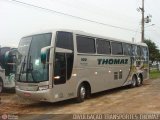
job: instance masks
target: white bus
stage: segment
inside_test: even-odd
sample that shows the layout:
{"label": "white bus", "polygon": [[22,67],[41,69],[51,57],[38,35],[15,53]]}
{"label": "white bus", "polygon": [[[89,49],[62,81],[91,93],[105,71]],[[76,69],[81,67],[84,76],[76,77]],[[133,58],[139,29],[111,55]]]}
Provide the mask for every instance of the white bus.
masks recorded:
{"label": "white bus", "polygon": [[7,47],[4,47],[0,48],[0,93],[5,89],[14,89],[15,87],[15,78],[16,66],[7,64],[5,60],[5,54],[9,52],[11,53],[9,54],[8,55],[8,56],[10,60],[7,62],[13,63],[14,61],[14,52],[13,54],[12,50],[16,50],[16,48]]}
{"label": "white bus", "polygon": [[133,87],[141,86],[143,81],[149,78],[149,55],[147,45],[143,43],[138,44],[129,42],[127,42],[116,39],[94,35],[79,31],[63,30],[54,30],[52,31],[44,32],[31,35],[21,38],[19,45],[18,50],[21,57],[21,61],[18,66],[16,78],[16,92],[19,96],[30,99],[40,101],[44,101],[53,102],[60,101],[72,98],[76,98],[78,102],[83,102],[85,98],[89,98],[90,94],[114,88],[129,85]]}

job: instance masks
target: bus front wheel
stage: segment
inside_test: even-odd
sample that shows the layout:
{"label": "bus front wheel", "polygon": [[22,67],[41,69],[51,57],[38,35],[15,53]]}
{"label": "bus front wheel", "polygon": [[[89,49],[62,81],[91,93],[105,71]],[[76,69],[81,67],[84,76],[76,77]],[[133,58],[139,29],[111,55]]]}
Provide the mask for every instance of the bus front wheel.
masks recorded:
{"label": "bus front wheel", "polygon": [[77,98],[77,102],[79,103],[84,101],[86,97],[86,88],[84,84],[82,84],[78,87]]}
{"label": "bus front wheel", "polygon": [[3,82],[1,78],[0,79],[0,94],[3,90]]}

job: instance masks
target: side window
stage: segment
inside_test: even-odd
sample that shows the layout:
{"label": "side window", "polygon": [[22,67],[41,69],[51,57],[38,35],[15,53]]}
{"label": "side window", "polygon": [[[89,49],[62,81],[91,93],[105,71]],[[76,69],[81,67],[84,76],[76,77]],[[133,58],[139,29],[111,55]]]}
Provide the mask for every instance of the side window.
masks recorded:
{"label": "side window", "polygon": [[132,56],[137,56],[137,46],[136,45],[132,45]]}
{"label": "side window", "polygon": [[57,32],[57,36],[56,47],[67,49],[73,50],[73,34],[68,32]]}
{"label": "side window", "polygon": [[124,55],[131,55],[131,45],[127,43],[123,43],[123,49]]}
{"label": "side window", "polygon": [[122,55],[123,53],[122,47],[122,43],[118,42],[111,42],[112,50],[112,54],[115,55]]}
{"label": "side window", "polygon": [[64,84],[66,81],[66,65],[65,54],[63,53],[56,53],[55,58],[55,65],[54,69],[55,67],[54,72],[54,77],[53,80],[54,78],[54,83],[55,85],[60,84]]}
{"label": "side window", "polygon": [[140,56],[141,56],[141,50],[140,46],[137,46],[137,55]]}
{"label": "side window", "polygon": [[141,52],[142,56],[145,60],[146,61],[147,61],[148,53],[148,48],[146,47],[141,47]]}
{"label": "side window", "polygon": [[111,50],[110,49],[110,42],[105,40],[97,39],[96,41],[97,49],[97,53],[100,54],[110,54]]}
{"label": "side window", "polygon": [[80,53],[95,53],[95,42],[94,38],[91,38],[83,36],[78,36],[76,37],[77,43],[77,51]]}
{"label": "side window", "polygon": [[53,77],[54,83],[55,85],[59,84],[63,84],[66,83],[66,80],[69,80],[71,77],[73,66],[73,54],[71,53],[56,53],[55,56],[54,72],[54,79]]}
{"label": "side window", "polygon": [[147,47],[145,47],[146,52],[146,56],[149,56],[149,52]]}
{"label": "side window", "polygon": [[74,60],[73,54],[69,53],[66,54],[67,68],[67,79],[68,81],[71,77],[73,65],[73,58]]}

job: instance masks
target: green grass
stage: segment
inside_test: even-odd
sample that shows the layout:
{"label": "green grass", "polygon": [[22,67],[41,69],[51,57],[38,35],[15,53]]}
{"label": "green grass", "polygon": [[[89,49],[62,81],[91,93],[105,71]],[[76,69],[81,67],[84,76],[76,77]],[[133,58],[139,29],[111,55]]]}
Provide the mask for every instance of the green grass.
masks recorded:
{"label": "green grass", "polygon": [[160,78],[160,71],[155,70],[151,70],[150,73],[150,77],[151,79],[155,79]]}

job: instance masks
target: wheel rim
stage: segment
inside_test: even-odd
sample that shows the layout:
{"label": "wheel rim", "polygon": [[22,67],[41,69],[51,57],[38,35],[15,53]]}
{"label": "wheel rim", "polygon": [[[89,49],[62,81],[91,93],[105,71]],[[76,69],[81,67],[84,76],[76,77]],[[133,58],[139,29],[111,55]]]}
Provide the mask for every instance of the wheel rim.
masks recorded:
{"label": "wheel rim", "polygon": [[0,92],[2,92],[3,83],[0,81]]}
{"label": "wheel rim", "polygon": [[135,86],[136,86],[136,81],[135,76],[132,81],[132,85]]}
{"label": "wheel rim", "polygon": [[138,77],[137,84],[140,85],[141,83],[141,79],[142,78]]}
{"label": "wheel rim", "polygon": [[80,90],[80,95],[82,99],[84,99],[86,94],[86,91],[84,86],[82,86]]}

